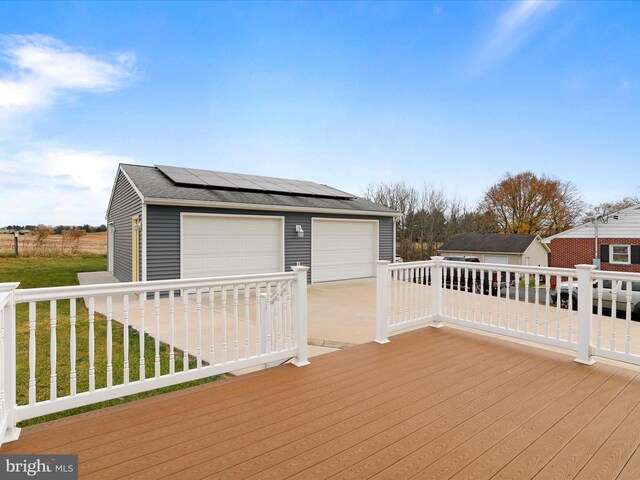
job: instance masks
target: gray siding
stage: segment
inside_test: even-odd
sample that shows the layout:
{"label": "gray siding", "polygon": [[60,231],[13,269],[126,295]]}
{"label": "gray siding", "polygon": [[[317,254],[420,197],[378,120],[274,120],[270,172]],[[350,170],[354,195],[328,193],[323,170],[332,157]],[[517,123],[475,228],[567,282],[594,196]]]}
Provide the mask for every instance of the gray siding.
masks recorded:
{"label": "gray siding", "polygon": [[[285,216],[285,269],[288,270],[299,262],[303,266],[311,266],[311,217],[322,218],[344,218],[375,219],[379,220],[379,258],[384,260],[393,261],[393,222],[391,217],[337,215],[329,214],[225,209],[217,208],[207,208],[147,205],[147,212],[148,219],[147,228],[147,280],[175,279],[180,277],[180,212],[215,213],[221,214]],[[305,233],[304,238],[299,238],[295,230],[295,225],[301,225]],[[309,272],[308,281],[312,278]]]}
{"label": "gray siding", "polygon": [[[117,180],[114,188],[114,193],[107,220],[114,223],[115,228],[114,237],[114,245],[107,248],[113,248],[114,258],[114,276],[125,283],[132,280],[131,270],[132,266],[132,217],[139,215],[142,217],[142,201],[122,172],[119,172]],[[142,278],[139,272],[139,278]]]}

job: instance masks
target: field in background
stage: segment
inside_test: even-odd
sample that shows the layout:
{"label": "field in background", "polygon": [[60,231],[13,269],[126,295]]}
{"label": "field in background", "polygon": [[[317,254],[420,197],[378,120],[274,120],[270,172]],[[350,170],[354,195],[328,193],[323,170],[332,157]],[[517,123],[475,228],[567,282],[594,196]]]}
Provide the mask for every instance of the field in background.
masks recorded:
{"label": "field in background", "polygon": [[[35,238],[32,234],[19,235],[19,252],[20,256],[45,256],[67,255],[71,254],[69,246],[64,244],[62,235],[51,235],[47,238],[42,246],[37,248]],[[106,255],[107,249],[107,232],[98,232],[96,233],[89,233],[79,239],[78,250],[72,254],[83,254]],[[11,233],[0,234],[0,255],[5,256],[14,254],[14,235]]]}

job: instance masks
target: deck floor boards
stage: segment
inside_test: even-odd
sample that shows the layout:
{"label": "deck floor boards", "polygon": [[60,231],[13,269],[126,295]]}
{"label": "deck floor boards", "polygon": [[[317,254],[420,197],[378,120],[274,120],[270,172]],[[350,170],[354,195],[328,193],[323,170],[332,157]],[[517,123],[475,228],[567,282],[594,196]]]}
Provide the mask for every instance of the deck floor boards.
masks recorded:
{"label": "deck floor boards", "polygon": [[570,356],[451,328],[437,329],[426,328],[392,337],[390,344],[366,344],[312,359],[312,364],[301,369],[288,365],[23,429],[20,440],[2,446],[0,453],[78,453],[81,479],[149,478],[284,479],[358,478],[501,479],[640,478],[640,378],[636,371],[602,363],[591,366],[576,364]]}

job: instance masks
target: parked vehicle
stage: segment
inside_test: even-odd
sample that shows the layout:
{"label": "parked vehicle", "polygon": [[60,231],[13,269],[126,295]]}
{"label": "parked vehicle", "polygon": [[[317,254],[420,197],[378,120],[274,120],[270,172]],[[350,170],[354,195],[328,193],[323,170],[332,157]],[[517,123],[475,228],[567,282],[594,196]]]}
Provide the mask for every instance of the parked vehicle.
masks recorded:
{"label": "parked vehicle", "polygon": [[[609,310],[626,311],[627,305],[627,281],[619,281],[603,280],[602,284],[603,288],[602,295],[602,308]],[[578,298],[578,285],[573,283],[570,295],[569,291],[569,283],[560,283],[560,307],[576,309]],[[640,320],[640,282],[631,282],[631,308],[633,317]],[[597,280],[592,283],[592,292],[593,306],[597,308],[598,304],[598,282]],[[555,291],[550,294],[550,299],[553,304],[557,304],[559,292]],[[613,301],[614,292],[616,297],[614,306]]]}

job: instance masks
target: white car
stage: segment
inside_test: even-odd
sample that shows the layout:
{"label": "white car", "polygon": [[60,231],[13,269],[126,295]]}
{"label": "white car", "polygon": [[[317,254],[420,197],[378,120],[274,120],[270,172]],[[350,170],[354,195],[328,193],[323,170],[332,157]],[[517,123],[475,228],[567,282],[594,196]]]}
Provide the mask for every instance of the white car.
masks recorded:
{"label": "white car", "polygon": [[[627,281],[619,281],[603,280],[602,283],[603,290],[602,295],[602,308],[609,310],[626,311],[627,305]],[[560,284],[560,304],[561,308],[569,308],[570,304],[572,309],[577,309],[578,292],[578,288],[577,284],[573,284],[571,298],[569,296],[569,286],[567,282]],[[631,309],[634,316],[640,318],[640,282],[632,282],[631,302]],[[598,306],[598,281],[593,281],[592,295],[594,308]],[[553,291],[550,296],[551,301],[556,305],[557,299],[557,291]],[[615,292],[615,306],[613,306],[613,298]]]}

